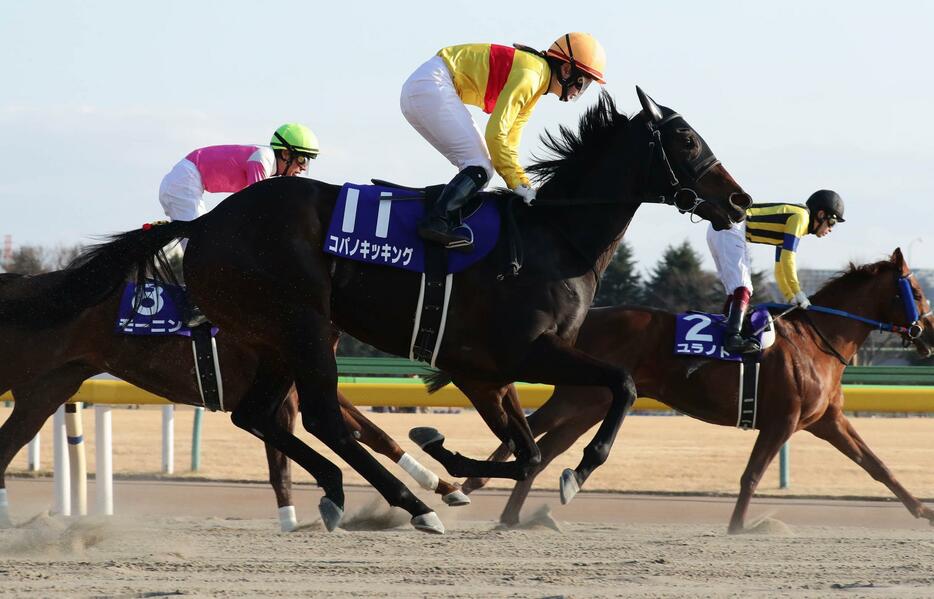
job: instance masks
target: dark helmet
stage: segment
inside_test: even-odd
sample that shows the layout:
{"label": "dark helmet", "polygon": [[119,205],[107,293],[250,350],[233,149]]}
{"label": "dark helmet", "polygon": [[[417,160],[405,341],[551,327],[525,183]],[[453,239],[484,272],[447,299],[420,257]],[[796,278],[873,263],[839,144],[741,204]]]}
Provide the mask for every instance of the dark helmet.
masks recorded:
{"label": "dark helmet", "polygon": [[844,215],[844,203],[841,197],[835,192],[831,190],[820,190],[813,193],[808,199],[806,204],[811,214],[816,215],[818,211],[823,210],[827,215],[835,217],[838,222],[845,222]]}

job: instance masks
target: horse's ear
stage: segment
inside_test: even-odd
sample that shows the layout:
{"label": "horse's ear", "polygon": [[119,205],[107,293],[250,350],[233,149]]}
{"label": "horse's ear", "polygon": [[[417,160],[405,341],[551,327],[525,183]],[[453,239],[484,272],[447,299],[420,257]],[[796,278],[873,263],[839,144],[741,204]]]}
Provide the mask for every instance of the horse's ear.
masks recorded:
{"label": "horse's ear", "polygon": [[652,122],[657,122],[661,121],[663,117],[662,112],[658,105],[646,94],[641,89],[638,85],[636,89],[638,97],[645,113],[651,117]]}
{"label": "horse's ear", "polygon": [[902,276],[906,276],[910,273],[910,269],[899,246],[894,251],[891,258],[896,267],[900,272]]}

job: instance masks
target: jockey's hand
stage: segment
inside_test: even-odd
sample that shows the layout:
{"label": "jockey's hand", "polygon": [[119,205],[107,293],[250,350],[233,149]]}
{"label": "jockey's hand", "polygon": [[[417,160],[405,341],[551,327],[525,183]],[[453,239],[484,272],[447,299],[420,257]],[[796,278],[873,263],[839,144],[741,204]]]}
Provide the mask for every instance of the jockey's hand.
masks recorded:
{"label": "jockey's hand", "polygon": [[811,303],[806,295],[803,291],[798,291],[791,299],[789,303],[793,304],[802,309],[806,309],[810,307]]}
{"label": "jockey's hand", "polygon": [[520,196],[525,204],[531,206],[536,196],[536,190],[524,184],[520,184],[515,188],[511,191],[516,194]]}

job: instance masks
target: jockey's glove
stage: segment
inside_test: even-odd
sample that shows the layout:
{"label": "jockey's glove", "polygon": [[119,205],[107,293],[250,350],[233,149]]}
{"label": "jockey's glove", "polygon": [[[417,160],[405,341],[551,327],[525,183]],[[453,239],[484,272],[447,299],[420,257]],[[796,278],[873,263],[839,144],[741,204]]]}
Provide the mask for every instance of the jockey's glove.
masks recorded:
{"label": "jockey's glove", "polygon": [[793,304],[802,309],[806,309],[810,307],[811,303],[808,298],[804,292],[799,290],[791,299],[789,303]]}
{"label": "jockey's glove", "polygon": [[511,190],[516,194],[520,196],[525,204],[531,206],[536,196],[536,190],[524,184],[521,184]]}

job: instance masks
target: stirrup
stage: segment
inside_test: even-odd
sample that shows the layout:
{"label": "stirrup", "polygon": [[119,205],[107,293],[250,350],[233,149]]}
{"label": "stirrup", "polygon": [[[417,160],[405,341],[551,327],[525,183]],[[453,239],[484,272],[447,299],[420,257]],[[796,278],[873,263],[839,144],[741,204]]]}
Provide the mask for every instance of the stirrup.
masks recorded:
{"label": "stirrup", "polygon": [[418,227],[418,233],[421,238],[434,243],[442,245],[448,249],[453,249],[461,251],[468,251],[473,248],[473,241],[472,234],[469,238],[454,231],[456,230],[448,229],[440,230],[431,226],[430,224]]}
{"label": "stirrup", "polygon": [[723,344],[723,348],[728,352],[732,354],[749,354],[761,352],[761,346],[757,340],[745,337],[738,333],[733,333],[726,337]]}

